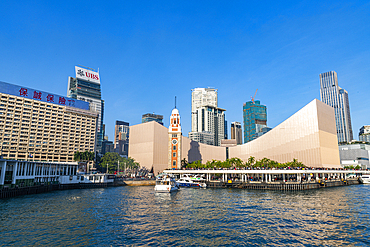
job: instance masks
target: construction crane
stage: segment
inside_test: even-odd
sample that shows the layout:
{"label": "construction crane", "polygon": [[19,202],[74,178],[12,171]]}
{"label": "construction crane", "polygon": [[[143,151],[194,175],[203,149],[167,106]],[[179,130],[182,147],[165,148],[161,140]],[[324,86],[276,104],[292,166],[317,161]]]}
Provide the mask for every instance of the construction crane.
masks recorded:
{"label": "construction crane", "polygon": [[258,89],[257,88],[253,97],[251,97],[252,104],[253,103],[254,104],[255,103],[254,99],[255,101],[255,97]]}

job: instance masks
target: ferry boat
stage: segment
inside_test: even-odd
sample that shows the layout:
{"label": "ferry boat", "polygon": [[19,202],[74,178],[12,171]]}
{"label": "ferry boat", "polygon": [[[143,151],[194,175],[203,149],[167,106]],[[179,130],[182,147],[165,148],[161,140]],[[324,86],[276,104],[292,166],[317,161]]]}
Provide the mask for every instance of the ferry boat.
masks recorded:
{"label": "ferry boat", "polygon": [[161,192],[170,193],[179,190],[179,186],[177,182],[176,182],[174,178],[168,175],[164,175],[160,177],[157,177],[156,181],[155,190],[157,192]]}
{"label": "ferry boat", "polygon": [[370,176],[369,174],[366,174],[362,175],[359,179],[360,183],[365,184],[370,184]]}
{"label": "ferry boat", "polygon": [[194,181],[192,179],[184,177],[180,178],[177,182],[178,183],[180,187],[185,187],[202,188],[206,188],[206,183],[205,183]]}

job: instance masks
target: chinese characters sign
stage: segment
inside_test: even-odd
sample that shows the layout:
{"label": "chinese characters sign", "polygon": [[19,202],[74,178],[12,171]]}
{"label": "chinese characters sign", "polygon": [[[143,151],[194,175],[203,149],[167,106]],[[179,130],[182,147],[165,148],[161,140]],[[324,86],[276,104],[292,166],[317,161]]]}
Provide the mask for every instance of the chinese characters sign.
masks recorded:
{"label": "chinese characters sign", "polygon": [[28,88],[2,82],[0,82],[0,92],[20,97],[22,97],[30,99],[37,100],[49,103],[52,103],[64,106],[69,106],[74,107],[85,110],[89,110],[89,103],[84,101],[79,100],[65,97],[54,94]]}

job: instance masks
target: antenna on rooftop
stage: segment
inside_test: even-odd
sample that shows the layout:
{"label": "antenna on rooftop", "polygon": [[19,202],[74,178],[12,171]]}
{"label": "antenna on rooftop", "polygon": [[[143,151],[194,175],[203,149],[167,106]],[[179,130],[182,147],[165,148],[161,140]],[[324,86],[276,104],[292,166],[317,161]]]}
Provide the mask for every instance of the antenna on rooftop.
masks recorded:
{"label": "antenna on rooftop", "polygon": [[176,107],[176,95],[175,97],[175,109]]}

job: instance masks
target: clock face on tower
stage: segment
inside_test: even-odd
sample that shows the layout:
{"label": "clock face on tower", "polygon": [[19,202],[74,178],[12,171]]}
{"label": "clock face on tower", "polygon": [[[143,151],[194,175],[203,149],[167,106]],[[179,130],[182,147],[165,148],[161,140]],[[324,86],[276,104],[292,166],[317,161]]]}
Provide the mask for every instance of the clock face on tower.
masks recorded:
{"label": "clock face on tower", "polygon": [[177,141],[178,140],[174,139],[172,140],[172,144],[176,145],[177,143]]}

